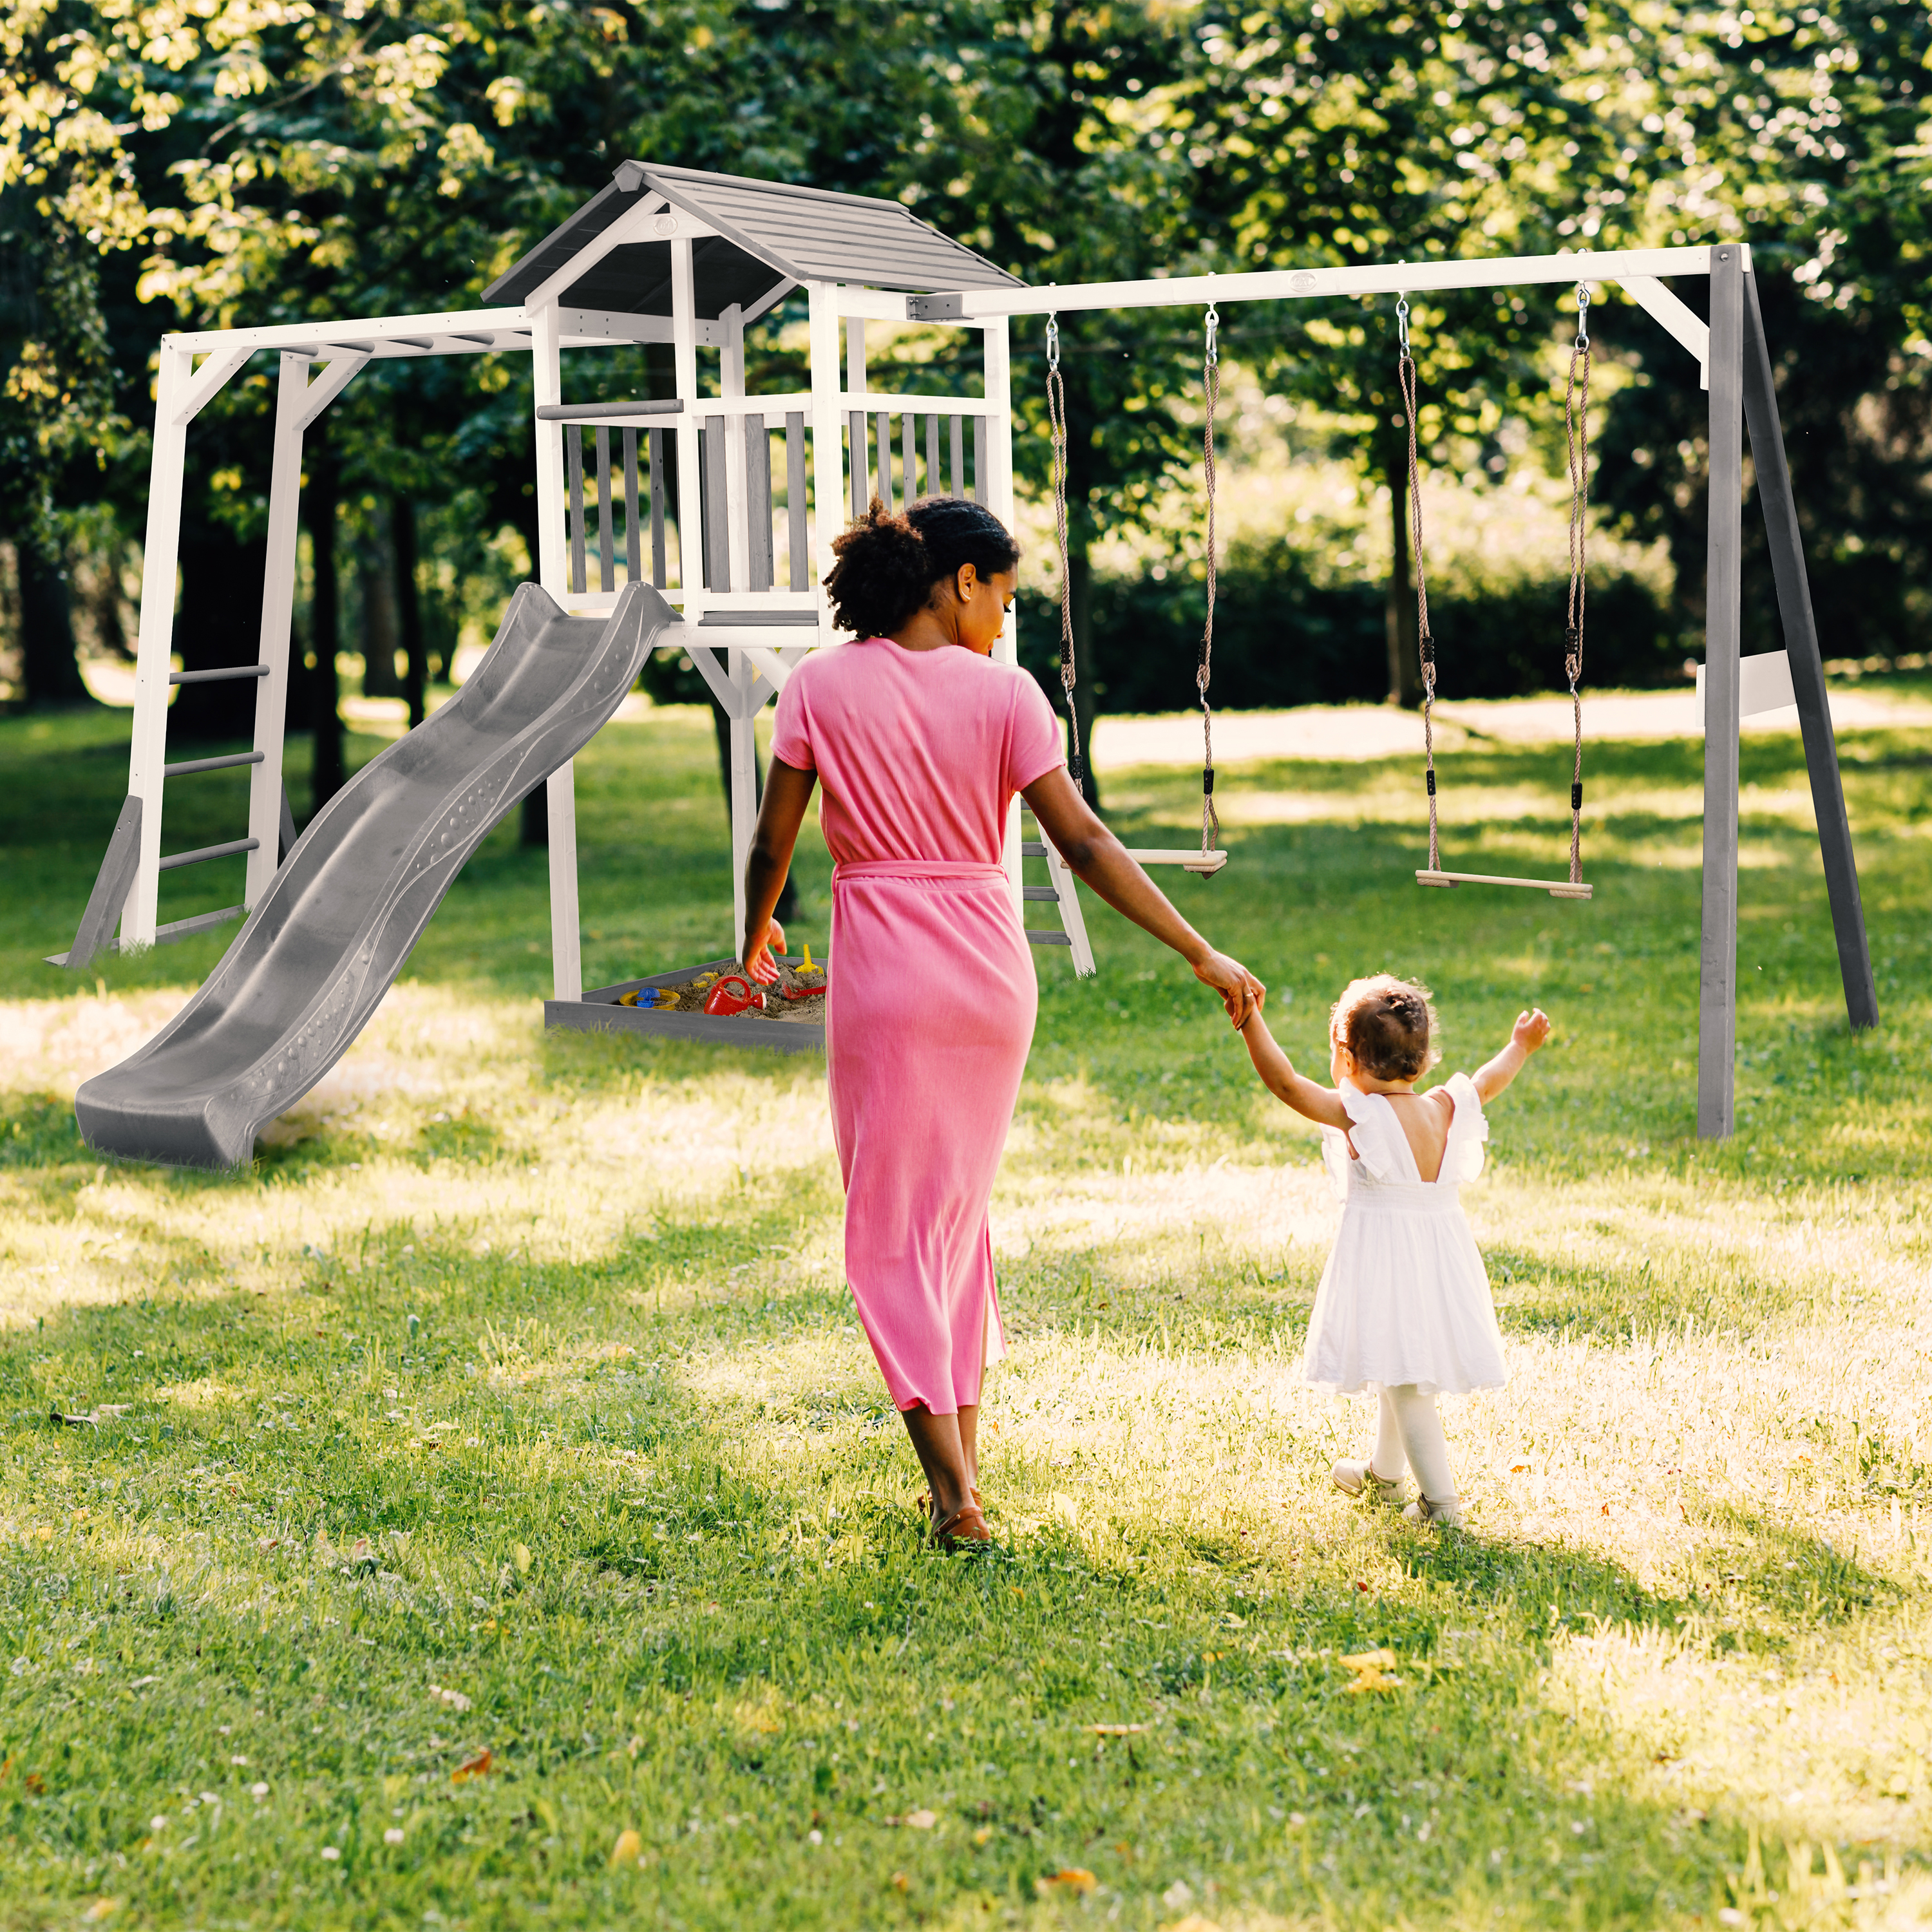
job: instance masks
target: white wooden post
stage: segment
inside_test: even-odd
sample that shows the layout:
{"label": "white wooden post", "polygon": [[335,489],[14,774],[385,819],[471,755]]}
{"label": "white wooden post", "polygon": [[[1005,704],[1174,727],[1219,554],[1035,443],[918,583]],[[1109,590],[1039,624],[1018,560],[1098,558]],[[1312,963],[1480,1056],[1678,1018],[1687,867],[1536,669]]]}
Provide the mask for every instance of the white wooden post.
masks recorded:
{"label": "white wooden post", "polygon": [[259,662],[267,667],[267,676],[258,680],[254,746],[262,761],[252,768],[248,835],[258,842],[248,856],[244,898],[251,910],[262,899],[278,867],[290,655],[298,534],[303,429],[310,367],[307,355],[285,352],[280,356],[273,451]]}
{"label": "white wooden post", "polygon": [[730,682],[735,699],[730,727],[731,856],[734,892],[734,957],[742,961],[746,951],[748,907],[746,890],[746,872],[758,814],[755,721],[762,704],[754,705],[753,693],[758,683],[758,673],[741,650],[728,652]]}
{"label": "white wooden post", "polygon": [[[567,760],[548,778],[546,790],[554,999],[576,1001],[582,994],[581,942],[576,844],[573,763]],[[534,423],[537,475],[539,558],[534,560],[541,585],[560,604],[568,597],[568,553],[564,525],[563,424],[537,416]],[[537,310],[532,321],[534,406],[538,411],[561,402],[560,317],[554,301]]]}
{"label": "white wooden post", "polygon": [[[850,422],[850,482],[851,514],[861,513],[872,493],[867,454],[868,418],[856,400],[850,402],[847,412],[849,418],[854,410],[860,411],[856,421]],[[846,318],[845,386],[849,399],[856,399],[866,394],[868,382],[865,318],[855,315]],[[845,512],[845,500],[841,499],[842,522]]]}
{"label": "white wooden post", "polygon": [[[734,592],[749,590],[749,505],[744,426],[742,418],[727,418],[724,486],[730,582]],[[722,317],[724,338],[721,356],[721,396],[740,400],[745,395],[744,325],[740,306],[734,304],[727,308]]]}
{"label": "white wooden post", "polygon": [[121,940],[124,947],[149,946],[154,943],[158,920],[159,862],[168,704],[187,424],[175,420],[193,374],[194,354],[163,338],[160,348],[148,510],[146,536],[128,790],[143,804],[139,860],[134,887],[122,915]]}
{"label": "white wooden post", "polygon": [[[987,421],[986,448],[991,476],[981,481],[982,496],[988,508],[1011,530],[1014,520],[1010,333],[1006,320],[1000,317],[984,325],[984,380]],[[1023,871],[1019,800],[1016,797],[1009,812],[1004,846],[1004,859],[1016,916],[1023,917]],[[1016,613],[1010,613],[993,655],[998,662],[1017,665]]]}
{"label": "white wooden post", "polygon": [[686,622],[694,624],[701,615],[706,602],[703,572],[704,508],[701,491],[699,453],[701,418],[698,412],[697,329],[692,241],[682,234],[671,239],[674,361],[676,392],[686,412],[676,432],[679,498],[677,520],[682,609]]}
{"label": "white wooden post", "polygon": [[820,604],[820,638],[828,643],[832,635],[829,603],[821,585],[835,561],[831,546],[834,537],[844,528],[845,497],[839,384],[838,291],[836,285],[814,282],[808,286],[810,370],[812,401],[812,440],[814,586]]}

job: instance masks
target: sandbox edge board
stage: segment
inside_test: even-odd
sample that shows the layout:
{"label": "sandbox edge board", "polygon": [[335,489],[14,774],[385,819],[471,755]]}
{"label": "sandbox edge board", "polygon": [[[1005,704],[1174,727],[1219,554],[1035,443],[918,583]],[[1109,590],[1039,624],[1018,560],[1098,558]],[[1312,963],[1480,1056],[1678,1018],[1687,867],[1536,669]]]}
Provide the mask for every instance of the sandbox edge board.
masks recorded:
{"label": "sandbox edge board", "polygon": [[700,1013],[643,1010],[618,1004],[622,994],[646,988],[680,986],[707,972],[738,970],[738,962],[724,958],[586,991],[576,1000],[546,1000],[544,1003],[544,1028],[596,1032],[622,1031],[733,1045],[788,1053],[824,1050],[825,1026],[804,1022],[778,1022],[746,1017],[720,1018]]}

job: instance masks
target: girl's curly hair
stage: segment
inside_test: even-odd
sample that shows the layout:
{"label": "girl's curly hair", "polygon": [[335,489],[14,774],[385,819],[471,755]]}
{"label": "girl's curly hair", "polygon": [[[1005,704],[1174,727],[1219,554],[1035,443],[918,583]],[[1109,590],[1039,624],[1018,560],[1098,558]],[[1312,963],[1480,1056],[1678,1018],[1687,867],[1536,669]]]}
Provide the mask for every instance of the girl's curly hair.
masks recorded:
{"label": "girl's curly hair", "polygon": [[1015,568],[1021,554],[1010,531],[991,512],[966,498],[941,496],[920,499],[895,514],[874,496],[865,514],[832,541],[836,565],[824,580],[836,626],[860,638],[890,635],[926,604],[934,586],[970,562],[984,578]]}
{"label": "girl's curly hair", "polygon": [[1346,987],[1331,1011],[1330,1038],[1347,1048],[1362,1070],[1378,1079],[1396,1081],[1416,1079],[1440,1060],[1436,1016],[1427,988],[1384,974],[1355,980]]}

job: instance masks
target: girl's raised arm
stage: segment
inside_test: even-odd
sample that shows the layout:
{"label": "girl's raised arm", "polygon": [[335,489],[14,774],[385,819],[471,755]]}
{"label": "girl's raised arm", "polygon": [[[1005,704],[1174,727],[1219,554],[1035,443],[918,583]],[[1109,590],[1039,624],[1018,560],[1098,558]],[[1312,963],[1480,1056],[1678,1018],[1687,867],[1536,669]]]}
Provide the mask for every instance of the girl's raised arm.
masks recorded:
{"label": "girl's raised arm", "polygon": [[1347,1130],[1351,1123],[1336,1090],[1322,1087],[1298,1073],[1270,1034],[1258,1006],[1240,1029],[1257,1073],[1270,1090],[1291,1108],[1318,1124]]}
{"label": "girl's raised arm", "polygon": [[1480,1099],[1485,1105],[1506,1089],[1525,1065],[1529,1056],[1544,1045],[1550,1034],[1551,1022],[1540,1009],[1520,1012],[1514,1028],[1510,1042],[1474,1075],[1473,1082]]}

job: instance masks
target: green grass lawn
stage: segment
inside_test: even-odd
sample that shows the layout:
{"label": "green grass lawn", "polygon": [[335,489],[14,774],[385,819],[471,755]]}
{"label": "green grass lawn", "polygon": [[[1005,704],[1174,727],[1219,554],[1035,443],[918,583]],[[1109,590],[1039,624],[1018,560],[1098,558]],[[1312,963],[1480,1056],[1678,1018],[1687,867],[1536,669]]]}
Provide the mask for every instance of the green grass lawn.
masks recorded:
{"label": "green grass lawn", "polygon": [[[1328,1486],[1366,1411],[1301,1389],[1297,1354],[1334,1216],[1311,1134],[1261,1093],[1212,1001],[1171,958],[1090,900],[1100,977],[1042,957],[1041,1024],[994,1211],[1012,1356],[988,1384],[985,1480],[998,1551],[940,1558],[921,1544],[914,1468],[842,1286],[838,1183],[815,1060],[540,1031],[548,970],[544,860],[500,830],[466,868],[365,1038],[236,1178],[102,1165],[76,1137],[72,1088],[172,1011],[233,931],[67,976],[37,962],[69,941],[124,785],[125,717],[0,720],[0,1927],[856,1927],[1907,1926],[1932,1913],[1932,1538],[1924,1081],[1932,759],[1912,733],[1848,734],[1843,746],[1884,1021],[1848,1034],[1796,735],[1745,741],[1738,1136],[1720,1147],[1694,1139],[1700,789],[1694,745],[1594,746],[1586,855],[1596,900],[1420,892],[1420,785],[1406,766],[1298,762],[1226,772],[1229,870],[1172,886],[1189,914],[1264,977],[1283,1043],[1313,1063],[1342,981],[1388,966],[1434,986],[1450,1066],[1472,1066],[1534,1000],[1559,1034],[1494,1112],[1490,1173],[1466,1197],[1496,1288],[1513,1374],[1508,1392],[1445,1406],[1471,1531],[1417,1534]],[[578,765],[586,982],[659,970],[724,949],[731,896],[709,721],[664,712],[606,730]],[[1460,870],[1556,872],[1565,850],[1565,750],[1462,752],[1444,764],[1444,850]],[[1136,842],[1182,843],[1195,803],[1184,770],[1118,776],[1108,802]],[[166,850],[235,835],[243,788],[207,778],[171,788]],[[824,940],[828,863],[808,834],[797,937]],[[167,880],[164,920],[238,898],[236,876]],[[1340,1659],[1385,1648],[1396,1661],[1371,1690]]]}

